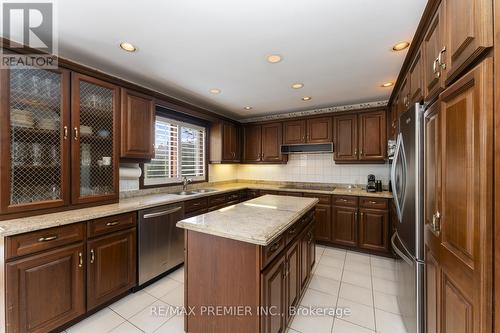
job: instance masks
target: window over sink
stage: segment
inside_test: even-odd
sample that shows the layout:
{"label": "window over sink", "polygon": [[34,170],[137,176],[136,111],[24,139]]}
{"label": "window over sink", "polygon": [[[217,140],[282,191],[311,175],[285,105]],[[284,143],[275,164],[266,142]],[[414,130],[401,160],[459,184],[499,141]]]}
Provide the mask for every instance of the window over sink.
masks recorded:
{"label": "window over sink", "polygon": [[144,173],[143,186],[161,186],[181,182],[183,177],[191,178],[194,181],[201,181],[206,179],[206,128],[201,126],[196,125],[157,115],[155,123],[155,157],[151,159],[151,163],[145,163],[143,170]]}

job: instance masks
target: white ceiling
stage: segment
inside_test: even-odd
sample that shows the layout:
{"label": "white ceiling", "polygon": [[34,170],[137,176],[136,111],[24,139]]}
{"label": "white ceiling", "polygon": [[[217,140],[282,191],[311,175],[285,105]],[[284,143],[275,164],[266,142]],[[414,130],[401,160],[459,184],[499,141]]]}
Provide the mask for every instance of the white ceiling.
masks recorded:
{"label": "white ceiling", "polygon": [[[407,51],[396,53],[391,51],[392,44],[402,40],[411,40],[427,0],[181,0],[105,1],[101,0],[58,0],[59,55],[167,94],[219,112],[236,119],[329,106],[381,100],[389,97],[391,89],[379,87],[382,82],[395,81]],[[118,46],[123,40],[137,45],[138,51],[132,54],[122,51]],[[282,55],[284,60],[277,64],[271,64],[266,61],[266,56],[274,53]],[[294,82],[304,82],[305,88],[294,90],[289,87]],[[221,88],[222,94],[213,95],[208,92],[212,88]],[[306,103],[300,99],[304,96],[312,96],[312,100]],[[243,110],[246,105],[253,106],[252,110]]]}

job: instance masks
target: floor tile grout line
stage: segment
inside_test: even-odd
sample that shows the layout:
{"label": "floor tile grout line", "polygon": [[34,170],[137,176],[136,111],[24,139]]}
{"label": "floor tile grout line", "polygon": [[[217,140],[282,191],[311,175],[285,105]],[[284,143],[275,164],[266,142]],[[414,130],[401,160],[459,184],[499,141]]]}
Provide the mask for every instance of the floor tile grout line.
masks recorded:
{"label": "floor tile grout line", "polygon": [[[374,324],[375,332],[378,332],[377,327],[377,322],[375,306],[374,293],[374,287],[373,278],[373,274],[370,274],[371,285],[372,297],[373,306]],[[370,273],[372,273],[372,259],[370,256],[370,262],[369,260],[370,266]]]}
{"label": "floor tile grout line", "polygon": [[[345,264],[347,259],[347,252],[345,252],[344,255],[344,259],[342,267],[342,273],[341,271],[340,281],[337,292],[338,292],[338,294],[336,300],[335,308],[335,312],[337,312],[338,305],[338,301],[340,297],[340,293],[344,271]],[[337,320],[337,316],[335,314],[330,331],[332,333],[334,333],[333,332],[335,325],[335,321]]]}

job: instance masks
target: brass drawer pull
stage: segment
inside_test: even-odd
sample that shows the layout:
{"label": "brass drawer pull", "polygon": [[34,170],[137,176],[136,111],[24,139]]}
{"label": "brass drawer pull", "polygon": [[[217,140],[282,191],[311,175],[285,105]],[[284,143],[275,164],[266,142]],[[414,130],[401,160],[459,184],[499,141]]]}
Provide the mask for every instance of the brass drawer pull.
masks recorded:
{"label": "brass drawer pull", "polygon": [[110,227],[111,226],[115,226],[119,224],[121,222],[117,221],[112,221],[114,222],[110,222],[106,223],[106,226]]}
{"label": "brass drawer pull", "polygon": [[348,200],[346,199],[339,199],[339,201],[344,202],[348,202]]}
{"label": "brass drawer pull", "polygon": [[295,234],[296,232],[296,227],[291,228],[288,232],[290,233],[288,234]]}
{"label": "brass drawer pull", "polygon": [[83,257],[82,252],[79,252],[78,254],[79,258],[79,262],[78,267],[81,268],[83,267]]}
{"label": "brass drawer pull", "polygon": [[95,254],[93,249],[91,249],[90,252],[91,256],[90,263],[93,264],[95,260]]}
{"label": "brass drawer pull", "polygon": [[370,204],[378,204],[378,202],[374,201],[369,201]]}
{"label": "brass drawer pull", "polygon": [[39,238],[38,241],[41,242],[45,242],[55,240],[59,237],[56,235],[51,235],[53,236],[48,236]]}

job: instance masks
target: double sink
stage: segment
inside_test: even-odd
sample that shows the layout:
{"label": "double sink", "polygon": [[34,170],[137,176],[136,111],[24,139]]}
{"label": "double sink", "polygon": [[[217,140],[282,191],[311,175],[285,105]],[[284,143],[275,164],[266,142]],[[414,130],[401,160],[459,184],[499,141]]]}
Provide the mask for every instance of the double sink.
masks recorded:
{"label": "double sink", "polygon": [[215,192],[219,190],[215,189],[206,188],[204,189],[197,189],[189,191],[183,191],[175,192],[172,194],[181,195],[190,195],[206,193]]}

